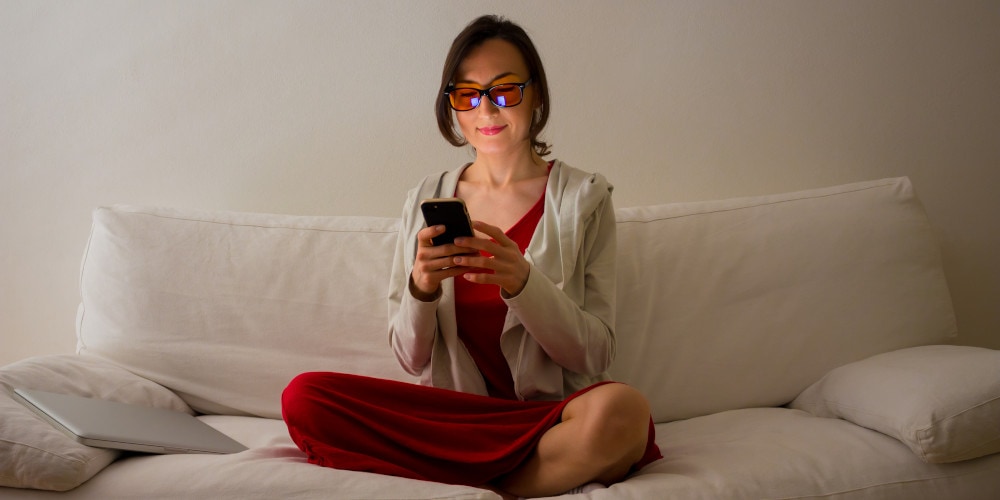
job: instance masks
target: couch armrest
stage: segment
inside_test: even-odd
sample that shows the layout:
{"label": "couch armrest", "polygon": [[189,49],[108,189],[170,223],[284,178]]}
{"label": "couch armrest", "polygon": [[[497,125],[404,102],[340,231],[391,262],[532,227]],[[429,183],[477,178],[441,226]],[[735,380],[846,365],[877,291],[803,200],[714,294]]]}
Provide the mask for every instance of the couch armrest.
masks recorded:
{"label": "couch armrest", "polygon": [[0,368],[0,486],[65,491],[78,486],[112,462],[118,455],[117,451],[89,447],[78,443],[37,416],[11,397],[14,388],[26,388],[163,408],[193,413],[189,406],[170,390],[105,361],[78,355],[53,355],[27,359]]}
{"label": "couch armrest", "polygon": [[789,406],[823,417],[840,418],[893,437],[903,442],[924,461],[930,463],[943,463],[960,461],[1000,452],[1000,351],[975,347],[934,345],[904,349],[878,355],[834,369],[799,395]]}

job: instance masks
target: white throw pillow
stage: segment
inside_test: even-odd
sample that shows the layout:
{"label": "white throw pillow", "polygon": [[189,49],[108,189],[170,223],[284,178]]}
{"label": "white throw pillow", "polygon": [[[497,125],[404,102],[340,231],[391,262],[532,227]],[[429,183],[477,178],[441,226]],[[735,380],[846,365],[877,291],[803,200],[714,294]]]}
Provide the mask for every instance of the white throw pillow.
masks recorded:
{"label": "white throw pillow", "polygon": [[1000,351],[974,347],[938,345],[909,348],[878,355],[834,369],[795,399],[790,406],[818,416],[840,418],[899,439],[927,463],[943,463],[960,461],[1000,452]]}
{"label": "white throw pillow", "polygon": [[86,481],[116,459],[120,452],[86,446],[78,443],[13,399],[12,392],[14,388],[27,388],[157,407],[192,413],[191,409],[178,397],[165,388],[108,363],[75,355],[54,355],[23,360],[0,368],[0,486],[61,491],[72,489]]}

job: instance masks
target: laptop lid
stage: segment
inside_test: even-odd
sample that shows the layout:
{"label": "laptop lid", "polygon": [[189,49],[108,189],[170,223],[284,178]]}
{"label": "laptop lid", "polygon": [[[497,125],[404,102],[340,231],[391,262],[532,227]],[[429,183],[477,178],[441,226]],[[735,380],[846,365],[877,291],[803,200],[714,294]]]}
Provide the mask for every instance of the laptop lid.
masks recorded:
{"label": "laptop lid", "polygon": [[244,451],[246,447],[205,423],[186,413],[169,410],[34,390],[14,389],[14,397],[31,410],[76,441],[89,446],[161,454],[184,453],[210,453],[223,454]]}

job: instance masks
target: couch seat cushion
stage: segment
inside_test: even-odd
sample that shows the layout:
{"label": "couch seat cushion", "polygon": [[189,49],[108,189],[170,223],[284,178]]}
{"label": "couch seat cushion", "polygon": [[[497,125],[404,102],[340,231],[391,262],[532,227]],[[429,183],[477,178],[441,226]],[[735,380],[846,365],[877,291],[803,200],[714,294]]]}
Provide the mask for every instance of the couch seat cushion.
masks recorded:
{"label": "couch seat cushion", "polygon": [[[292,442],[283,421],[256,417],[211,415],[198,418],[251,448],[247,451],[226,455],[179,454],[175,455],[137,455],[118,460],[76,489],[60,494],[60,500],[114,498],[210,500],[333,499],[432,499],[497,500],[497,496],[490,491],[464,486],[457,486],[320,467],[307,462],[305,456]],[[18,492],[23,499],[46,498],[42,491]],[[7,491],[0,490],[0,498],[7,498]]]}
{"label": "couch seat cushion", "polygon": [[595,499],[632,498],[733,499],[768,498],[907,499],[938,499],[942,498],[985,499],[1000,498],[999,454],[953,464],[928,464],[920,460],[896,439],[842,420],[816,417],[801,411],[783,408],[756,408],[729,411],[702,417],[656,425],[657,441],[665,458],[641,470],[637,476],[589,497]]}

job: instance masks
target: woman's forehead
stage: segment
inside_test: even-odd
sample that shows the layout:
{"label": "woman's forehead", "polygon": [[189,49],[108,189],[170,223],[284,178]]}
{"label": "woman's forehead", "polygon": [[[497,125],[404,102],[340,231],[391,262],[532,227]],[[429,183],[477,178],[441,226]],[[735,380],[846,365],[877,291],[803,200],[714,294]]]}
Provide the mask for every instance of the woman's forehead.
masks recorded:
{"label": "woman's forehead", "polygon": [[459,65],[453,79],[455,84],[463,84],[478,85],[484,88],[500,83],[520,82],[528,78],[528,70],[523,56],[517,47],[506,41],[499,39],[490,39],[475,48],[471,49]]}

